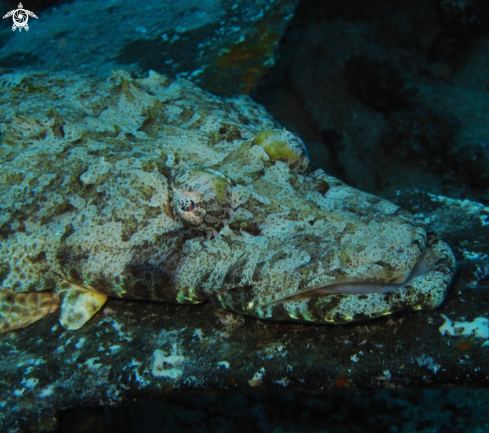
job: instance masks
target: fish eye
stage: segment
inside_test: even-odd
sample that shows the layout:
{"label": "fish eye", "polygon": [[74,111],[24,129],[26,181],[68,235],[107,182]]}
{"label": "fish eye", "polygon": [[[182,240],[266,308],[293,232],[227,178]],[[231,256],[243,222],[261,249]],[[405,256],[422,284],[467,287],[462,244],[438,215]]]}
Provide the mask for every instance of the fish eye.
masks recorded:
{"label": "fish eye", "polygon": [[179,206],[182,211],[187,212],[192,212],[195,208],[195,204],[192,200],[187,197],[181,197],[179,201]]}
{"label": "fish eye", "polygon": [[226,223],[229,219],[232,213],[231,186],[232,181],[218,171],[208,168],[200,166],[196,166],[185,170],[182,170],[177,173],[170,186],[171,202],[171,206],[175,216],[179,218],[182,223],[198,230],[207,231],[219,231]]}

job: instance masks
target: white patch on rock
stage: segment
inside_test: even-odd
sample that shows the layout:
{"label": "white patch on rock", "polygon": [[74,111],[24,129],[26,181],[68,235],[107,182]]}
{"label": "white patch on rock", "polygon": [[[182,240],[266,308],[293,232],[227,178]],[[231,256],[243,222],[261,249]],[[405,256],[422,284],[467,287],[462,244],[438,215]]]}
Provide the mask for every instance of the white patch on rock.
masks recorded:
{"label": "white patch on rock", "polygon": [[36,387],[38,383],[38,379],[36,378],[31,378],[27,379],[24,386],[30,389]]}
{"label": "white patch on rock", "polygon": [[166,353],[161,350],[157,349],[153,352],[153,356],[152,375],[155,377],[167,377],[171,379],[178,379],[182,375],[183,371],[179,367],[184,363],[185,357],[180,355],[172,354],[170,356],[166,356]]}
{"label": "white patch on rock", "polygon": [[38,396],[38,398],[45,398],[54,394],[54,386],[52,385],[48,385],[46,388],[42,389]]}
{"label": "white patch on rock", "polygon": [[92,370],[96,370],[104,366],[102,365],[104,364],[94,362],[99,360],[98,356],[93,358],[86,359],[88,360],[83,364],[87,365],[88,368]]}
{"label": "white patch on rock", "polygon": [[424,355],[418,358],[417,359],[418,365],[421,366],[427,366],[428,369],[433,371],[435,374],[440,370],[441,366],[435,363],[433,358]]}
{"label": "white patch on rock", "polygon": [[261,368],[259,372],[256,372],[252,379],[248,381],[249,385],[253,387],[257,387],[261,386],[262,381],[263,377],[266,373],[265,372],[265,368]]}
{"label": "white patch on rock", "polygon": [[286,378],[288,377],[285,377],[280,380],[275,381],[276,384],[281,385],[284,387],[287,387],[290,381]]}
{"label": "white patch on rock", "polygon": [[201,342],[204,338],[204,334],[202,330],[200,329],[196,329],[193,334],[194,337],[198,337]]}
{"label": "white patch on rock", "polygon": [[446,315],[441,315],[445,320],[444,324],[438,329],[442,335],[457,336],[461,336],[474,335],[475,337],[487,339],[489,338],[489,319],[484,317],[479,317],[475,318],[472,322],[452,322]]}
{"label": "white patch on rock", "polygon": [[81,349],[83,346],[86,340],[86,338],[80,338],[79,341],[73,346],[77,349]]}

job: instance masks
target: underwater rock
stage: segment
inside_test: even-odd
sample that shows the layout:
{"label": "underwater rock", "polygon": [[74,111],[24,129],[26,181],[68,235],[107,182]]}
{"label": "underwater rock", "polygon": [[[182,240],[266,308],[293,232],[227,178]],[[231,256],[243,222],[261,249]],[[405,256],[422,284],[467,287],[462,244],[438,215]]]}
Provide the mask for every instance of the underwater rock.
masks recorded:
{"label": "underwater rock", "polygon": [[467,59],[467,53],[475,41],[479,38],[489,34],[489,27],[487,23],[489,19],[489,5],[487,1],[483,0],[437,0],[435,3],[441,29],[434,40],[428,52],[428,59],[433,62],[444,61],[456,69],[465,63]]}
{"label": "underwater rock", "polygon": [[[455,70],[443,62],[430,62],[427,56],[440,28],[438,15],[433,2],[417,2],[410,0],[394,2],[382,1],[360,5],[358,1],[328,2],[309,0],[300,4],[278,50],[277,63],[257,88],[254,98],[266,107],[283,126],[301,136],[310,150],[311,160],[331,174],[355,187],[379,195],[398,189],[418,189],[455,198],[465,198],[489,204],[489,167],[487,163],[489,96],[489,36],[479,35],[464,52],[465,59]],[[473,23],[480,22],[485,30],[489,29],[484,11],[488,10],[487,2],[475,0],[441,1],[436,2],[451,5],[461,13],[477,12],[480,8],[480,16]],[[472,14],[462,19],[472,26]]]}
{"label": "underwater rock", "polygon": [[140,3],[124,0],[119,2],[93,1],[73,1],[40,12],[39,17],[28,32],[12,35],[11,25],[0,32],[0,40],[7,38],[0,54],[0,67],[28,67],[54,70],[72,69],[80,72],[107,76],[114,69],[126,69],[138,76],[144,76],[151,69],[173,77],[184,77],[198,83],[200,87],[219,95],[249,94],[259,79],[274,63],[274,51],[294,11],[297,0],[256,1],[236,0],[206,1],[186,0],[177,2],[150,0]]}
{"label": "underwater rock", "polygon": [[418,223],[428,223],[451,244],[459,263],[459,271],[445,303],[436,311],[406,312],[365,322],[360,325],[336,326],[264,321],[217,309],[208,303],[195,306],[177,306],[165,303],[144,303],[110,298],[100,313],[78,331],[66,331],[60,326],[56,314],[48,316],[36,325],[0,337],[0,430],[5,431],[55,431],[61,410],[85,406],[122,406],[135,401],[168,399],[181,394],[289,392],[310,393],[314,395],[338,391],[356,394],[361,391],[455,387],[489,388],[487,375],[489,340],[469,335],[450,335],[440,331],[447,320],[473,322],[479,317],[488,317],[489,303],[486,294],[489,289],[489,208],[470,201],[453,200],[420,192],[401,192],[390,199],[413,212]]}
{"label": "underwater rock", "polygon": [[345,62],[344,71],[344,76],[348,84],[348,89],[357,99],[381,112],[386,113],[393,111],[402,109],[409,105],[408,101],[411,92],[404,90],[405,81],[402,77],[400,70],[393,65],[386,62],[380,62],[375,59],[371,59],[366,57],[354,55]]}
{"label": "underwater rock", "polygon": [[390,155],[398,161],[410,161],[428,172],[435,173],[441,176],[445,173],[458,169],[456,160],[453,154],[454,140],[461,124],[456,117],[425,108],[419,108],[415,110],[399,110],[385,115],[389,128],[382,137],[380,144],[386,155]]}

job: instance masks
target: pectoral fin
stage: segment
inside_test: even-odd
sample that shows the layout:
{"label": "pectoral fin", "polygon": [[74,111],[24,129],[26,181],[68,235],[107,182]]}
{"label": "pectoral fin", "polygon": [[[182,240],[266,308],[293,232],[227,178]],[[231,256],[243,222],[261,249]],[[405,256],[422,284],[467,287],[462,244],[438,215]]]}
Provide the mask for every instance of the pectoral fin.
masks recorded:
{"label": "pectoral fin", "polygon": [[14,290],[0,286],[0,333],[5,333],[15,329],[24,327],[40,319],[48,314],[57,310],[60,301],[58,295],[54,292],[41,292],[19,293]]}
{"label": "pectoral fin", "polygon": [[92,317],[100,310],[106,301],[108,296],[79,287],[65,281],[62,285],[62,290],[59,292],[62,299],[60,322],[63,327],[69,330],[75,330],[80,328]]}

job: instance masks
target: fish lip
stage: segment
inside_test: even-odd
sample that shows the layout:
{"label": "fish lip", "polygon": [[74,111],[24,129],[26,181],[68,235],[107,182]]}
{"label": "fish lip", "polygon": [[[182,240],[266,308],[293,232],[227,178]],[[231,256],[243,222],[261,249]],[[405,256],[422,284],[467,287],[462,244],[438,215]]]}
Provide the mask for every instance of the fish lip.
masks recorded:
{"label": "fish lip", "polygon": [[264,306],[259,304],[249,305],[245,309],[247,313],[263,319],[287,320],[320,324],[343,324],[381,317],[403,310],[432,310],[440,306],[443,302],[456,273],[456,259],[449,245],[432,232],[429,232],[427,238],[426,246],[432,249],[434,253],[432,265],[427,273],[413,279],[393,292],[387,293],[372,293],[363,295],[341,294],[335,294],[318,298],[299,300],[295,302]]}
{"label": "fish lip", "polygon": [[[421,277],[433,270],[435,265],[435,256],[433,250],[426,246],[407,275],[400,275],[393,279],[374,279],[371,274],[368,279],[364,274],[362,280],[362,273],[358,274],[353,281],[331,281],[324,285],[319,285],[316,287],[307,287],[301,291],[279,299],[265,300],[254,299],[253,304],[258,303],[261,307],[303,299],[322,298],[333,295],[364,295],[376,293],[384,293],[393,291],[406,285],[418,277]],[[342,290],[335,290],[335,286],[342,286]],[[405,277],[400,281],[396,281],[401,276]],[[371,287],[370,291],[364,289]],[[354,291],[356,287],[358,291]]]}

